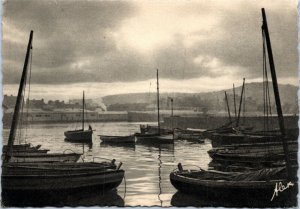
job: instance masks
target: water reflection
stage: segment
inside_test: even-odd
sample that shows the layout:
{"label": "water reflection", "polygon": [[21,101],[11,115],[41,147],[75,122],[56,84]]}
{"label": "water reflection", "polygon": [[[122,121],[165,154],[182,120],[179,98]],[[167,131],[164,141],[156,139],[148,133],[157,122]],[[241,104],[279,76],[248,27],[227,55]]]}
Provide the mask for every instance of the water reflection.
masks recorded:
{"label": "water reflection", "polygon": [[124,144],[120,143],[109,143],[101,142],[100,145],[102,147],[110,148],[111,147],[123,147],[125,149],[135,150],[135,144],[133,143],[122,143]]}
{"label": "water reflection", "polygon": [[213,197],[208,195],[190,194],[182,193],[177,191],[172,197],[171,201],[171,205],[177,207],[186,207],[190,206],[195,207],[230,207],[234,208],[239,207],[259,208],[272,207],[293,207],[297,206],[297,200],[293,199],[287,200],[285,197],[280,200],[276,201],[270,201],[270,198],[265,198],[265,195],[261,195],[254,198],[248,197],[246,195],[243,197],[239,197],[235,195],[229,196],[225,198],[223,196]]}
{"label": "water reflection", "polygon": [[73,193],[65,192],[60,193],[52,192],[46,195],[34,194],[31,193],[27,195],[21,194],[23,195],[16,195],[2,194],[2,206],[9,207],[43,207],[48,206],[59,207],[68,206],[72,207],[81,206],[117,206],[124,207],[124,201],[122,197],[116,193],[118,191],[112,191],[104,194],[100,194],[96,191],[87,191],[85,192],[80,191],[76,192],[71,192]]}

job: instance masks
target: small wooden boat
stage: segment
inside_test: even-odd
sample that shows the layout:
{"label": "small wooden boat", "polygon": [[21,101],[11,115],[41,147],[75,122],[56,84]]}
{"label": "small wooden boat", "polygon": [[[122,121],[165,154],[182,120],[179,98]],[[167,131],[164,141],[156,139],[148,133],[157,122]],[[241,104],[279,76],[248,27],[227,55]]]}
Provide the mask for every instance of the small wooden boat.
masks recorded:
{"label": "small wooden boat", "polygon": [[204,138],[203,131],[187,129],[185,130],[179,129],[175,129],[174,132],[174,138],[176,139],[183,140],[194,141],[199,143],[203,143],[205,142]]}
{"label": "small wooden boat", "polygon": [[107,143],[112,143],[116,144],[114,143],[122,144],[131,143],[135,143],[135,135],[123,136],[114,136],[102,135],[98,135],[102,141],[102,142]]}
{"label": "small wooden boat", "polygon": [[111,160],[113,161],[93,162],[75,162],[77,163],[69,162],[59,162],[51,163],[45,162],[35,163],[29,162],[8,163],[7,166],[8,169],[6,170],[7,174],[11,173],[12,174],[24,172],[33,173],[38,173],[42,171],[50,174],[50,173],[52,169],[54,173],[59,171],[64,172],[69,170],[70,169],[79,171],[83,171],[87,170],[92,171],[102,171],[106,169],[115,169],[118,167],[115,163],[115,159]]}
{"label": "small wooden boat", "polygon": [[[30,149],[34,150],[38,150],[41,146],[42,145],[33,146],[29,143],[25,143],[27,144],[21,144],[13,145],[13,149],[16,150],[32,150]],[[8,146],[7,145],[3,145],[3,152],[6,152],[8,148]]]}
{"label": "small wooden boat", "polygon": [[148,144],[172,144],[174,143],[174,139],[173,134],[170,134],[166,135],[154,133],[155,134],[144,134],[136,133],[135,135],[137,142],[137,143]]}
{"label": "small wooden boat", "polygon": [[31,164],[15,163],[8,163],[2,166],[2,195],[13,196],[21,196],[29,194],[34,195],[47,197],[47,194],[58,194],[76,192],[82,192],[86,190],[90,192],[92,191],[105,192],[117,187],[121,183],[124,176],[124,171],[119,169],[120,167],[114,169],[110,169],[100,164],[95,164],[85,163],[81,164],[75,163],[65,163],[61,164],[53,163],[44,163],[42,166],[36,163]]}
{"label": "small wooden boat", "polygon": [[149,134],[158,133],[159,128],[161,130],[159,131],[163,134],[172,134],[173,132],[172,130],[164,128],[162,128],[157,126],[151,125],[146,124],[148,125],[140,125],[140,133],[144,134],[149,133]]}
{"label": "small wooden boat", "polygon": [[74,153],[65,153],[67,154],[61,153],[48,153],[28,152],[21,152],[19,153],[13,153],[13,155],[11,157],[10,162],[32,162],[36,163],[45,162],[77,162],[81,155],[82,154]]}
{"label": "small wooden boat", "polygon": [[82,129],[77,130],[73,130],[64,132],[64,134],[66,138],[67,141],[76,142],[80,142],[91,143],[92,141],[92,137],[93,131],[91,126],[89,124],[89,129],[85,130],[84,131],[85,115],[85,100],[84,91],[83,94],[82,111]]}
{"label": "small wooden boat", "polygon": [[81,129],[79,130],[68,131],[64,132],[64,136],[65,135],[67,141],[78,142],[85,142],[89,143],[92,142],[92,136],[93,130],[85,130]]}
{"label": "small wooden boat", "polygon": [[[13,153],[25,153],[23,152],[30,153],[46,153],[50,150],[46,149],[38,149],[42,146],[40,145],[36,145],[38,146],[33,147],[30,145],[25,144],[23,145],[19,145],[15,146],[14,144],[13,149]],[[7,145],[3,145],[2,154],[5,154],[6,153],[8,148],[7,149]]]}
{"label": "small wooden boat", "polygon": [[[259,198],[263,197],[271,201],[274,191],[275,186],[281,182],[282,185],[289,185],[289,183],[286,179],[286,172],[284,167],[279,168],[265,169],[255,171],[239,173],[241,172],[226,172],[198,170],[185,170],[181,169],[170,174],[170,180],[172,185],[179,191],[186,193],[193,193],[207,196],[220,197],[224,198],[226,197],[231,198],[235,196],[246,199],[255,197]],[[296,195],[297,183],[293,182],[289,189],[278,195],[282,198],[290,197],[291,194]],[[273,197],[274,200],[279,197]]]}

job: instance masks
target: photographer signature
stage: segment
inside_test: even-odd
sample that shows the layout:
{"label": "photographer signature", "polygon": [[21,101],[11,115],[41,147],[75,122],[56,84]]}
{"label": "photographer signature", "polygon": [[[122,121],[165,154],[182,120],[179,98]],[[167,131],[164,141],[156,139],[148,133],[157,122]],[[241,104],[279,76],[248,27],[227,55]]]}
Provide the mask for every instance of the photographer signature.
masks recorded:
{"label": "photographer signature", "polygon": [[279,182],[276,182],[274,191],[273,195],[271,199],[271,201],[273,200],[275,196],[277,197],[280,191],[281,192],[282,192],[291,187],[295,185],[291,182],[288,182],[287,185],[283,185],[283,183],[281,182],[277,183]]}

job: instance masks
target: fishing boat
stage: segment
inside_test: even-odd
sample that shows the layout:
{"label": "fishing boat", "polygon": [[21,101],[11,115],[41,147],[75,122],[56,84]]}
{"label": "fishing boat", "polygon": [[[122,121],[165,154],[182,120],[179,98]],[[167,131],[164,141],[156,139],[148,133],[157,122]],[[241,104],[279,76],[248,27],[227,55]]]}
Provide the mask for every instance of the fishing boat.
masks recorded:
{"label": "fishing boat", "polygon": [[81,156],[81,154],[75,153],[62,153],[64,154],[58,153],[48,153],[28,152],[24,152],[14,153],[13,151],[13,155],[11,157],[10,162],[32,162],[36,163],[47,162],[51,163],[56,162],[77,162],[78,160]]}
{"label": "fishing boat", "polygon": [[[36,150],[40,149],[41,145],[33,146],[29,143],[24,143],[26,144],[21,144],[13,145],[13,149],[16,150]],[[3,152],[6,152],[7,148],[8,148],[7,145],[3,145],[3,149],[2,147]]]}
{"label": "fishing boat", "polygon": [[102,142],[107,143],[115,143],[122,144],[131,143],[135,143],[135,135],[123,136],[114,136],[102,135],[98,135],[102,141]]}
{"label": "fishing boat", "polygon": [[[13,146],[13,150],[14,154],[23,153],[46,153],[51,150],[47,149],[40,149],[41,145],[33,146],[32,146],[29,144],[23,144],[21,145],[15,145]],[[7,145],[4,145],[2,151],[2,155],[6,153],[7,151]]]}
{"label": "fishing boat", "polygon": [[[208,196],[215,198],[229,199],[236,198],[244,200],[248,198],[255,199],[258,201],[264,200],[268,202],[275,200],[279,198],[286,200],[295,195],[297,191],[297,183],[287,180],[285,167],[262,169],[257,171],[241,172],[231,172],[209,171],[201,169],[199,170],[183,170],[180,165],[181,169],[170,174],[170,179],[171,183],[178,191],[186,193],[195,193],[199,195]],[[279,196],[274,195],[274,189],[279,183],[290,187],[289,189],[283,192]]]}
{"label": "fishing boat", "polygon": [[158,68],[157,71],[157,121],[158,125],[157,132],[151,133],[146,132],[144,133],[137,133],[135,134],[136,140],[137,143],[146,144],[155,144],[153,145],[162,144],[170,144],[174,143],[174,136],[172,132],[172,134],[164,133],[161,132],[160,121],[160,117],[159,98],[159,85]]}
{"label": "fishing boat", "polygon": [[66,138],[66,140],[74,142],[83,142],[90,143],[92,142],[92,138],[93,130],[91,126],[89,124],[89,128],[86,130],[84,129],[85,123],[85,96],[83,91],[82,109],[82,129],[76,130],[72,130],[64,132],[64,134]]}
{"label": "fishing boat", "polygon": [[113,168],[111,169],[102,164],[94,164],[92,167],[90,163],[85,163],[79,164],[75,163],[54,164],[50,163],[39,165],[35,164],[11,163],[7,163],[2,168],[2,195],[10,196],[19,195],[24,195],[28,194],[32,195],[36,195],[37,199],[40,195],[57,194],[72,192],[82,192],[85,190],[89,192],[94,191],[102,192],[110,190],[117,187],[121,183],[124,176],[124,171],[118,168]]}
{"label": "fishing boat", "polygon": [[193,129],[189,129],[189,128],[184,130],[180,129],[174,129],[174,138],[177,139],[182,140],[186,140],[200,143],[204,143],[205,141],[205,139],[203,133],[206,130]]}
{"label": "fishing boat", "polygon": [[[146,124],[148,125],[140,125],[140,133],[144,134],[149,133],[149,134],[154,133],[158,133],[158,126],[150,125]],[[160,127],[160,132],[163,134],[172,134],[173,132],[173,131],[169,129],[163,128]]]}
{"label": "fishing boat", "polygon": [[[124,176],[124,170],[121,170],[122,162],[117,166],[114,165],[115,161],[104,163],[89,163],[85,162],[81,163],[65,162],[50,162],[33,162],[29,163],[13,161],[13,151],[16,132],[18,127],[19,115],[23,100],[24,102],[23,93],[25,89],[27,74],[28,76],[28,62],[30,57],[32,46],[33,31],[31,31],[27,48],[25,60],[14,111],[8,140],[7,149],[3,160],[2,167],[1,181],[2,187],[2,205],[4,206],[11,200],[23,199],[25,201],[27,196],[33,196],[39,200],[48,199],[52,196],[60,196],[69,192],[70,196],[73,192],[82,194],[85,192],[90,193],[94,191],[101,193],[114,189],[120,185]],[[51,205],[43,205],[47,207]]]}
{"label": "fishing boat", "polygon": [[[265,143],[245,144],[241,144],[234,146],[226,146],[212,149],[208,151],[209,156],[214,160],[226,162],[226,166],[230,163],[251,163],[255,164],[264,163],[274,163],[278,161],[284,161],[284,151],[281,142],[271,142],[269,143]],[[289,154],[290,158],[296,161],[297,157],[298,147],[298,142],[288,142]]]}
{"label": "fishing boat", "polygon": [[207,171],[202,169],[198,170],[184,170],[181,164],[178,164],[178,171],[171,172],[170,176],[170,180],[172,184],[177,190],[188,193],[196,193],[208,196],[213,196],[217,199],[219,197],[225,198],[223,197],[231,198],[240,196],[245,199],[249,197],[256,197],[258,201],[262,199],[268,201],[276,201],[280,199],[287,202],[291,199],[295,207],[298,189],[297,175],[297,167],[292,167],[289,156],[289,148],[286,139],[285,129],[279,93],[275,68],[269,35],[266,16],[264,8],[262,8],[262,14],[263,20],[262,31],[264,44],[264,48],[267,47],[273,86],[279,125],[281,133],[281,137],[284,154],[285,167],[273,168],[264,168],[260,170],[239,173],[233,172]]}

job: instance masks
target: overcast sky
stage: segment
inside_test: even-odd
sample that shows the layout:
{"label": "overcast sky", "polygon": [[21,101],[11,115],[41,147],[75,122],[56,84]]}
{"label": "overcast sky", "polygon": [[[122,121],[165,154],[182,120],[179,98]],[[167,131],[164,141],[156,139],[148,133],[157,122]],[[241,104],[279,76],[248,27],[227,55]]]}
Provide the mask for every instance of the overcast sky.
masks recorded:
{"label": "overcast sky", "polygon": [[[199,92],[230,88],[233,82],[237,85],[242,84],[242,78],[246,77],[247,81],[259,81],[262,76],[262,68],[261,7],[265,7],[267,15],[277,73],[280,83],[298,84],[297,69],[298,63],[297,56],[297,0],[284,1],[224,0],[208,1],[204,0],[158,1],[93,1],[9,0],[3,4],[3,73],[4,93],[16,94],[24,60],[30,29],[34,30],[33,45],[32,80],[32,97],[66,99],[80,96],[83,89],[88,91],[91,97],[117,93],[140,92],[146,92],[153,88],[156,68],[160,71],[161,92]],[[152,87],[148,86],[151,81]]]}

